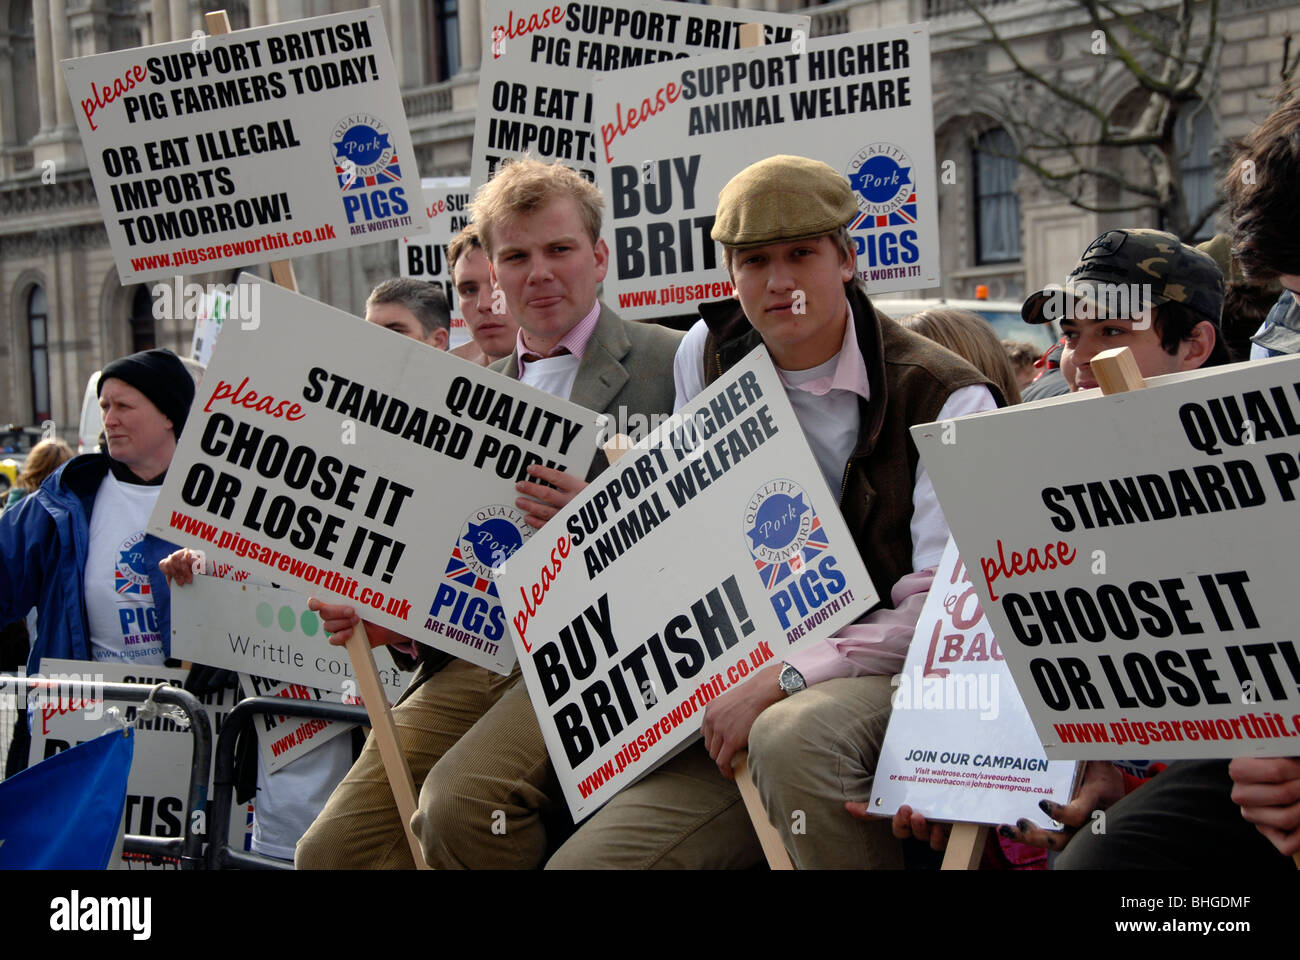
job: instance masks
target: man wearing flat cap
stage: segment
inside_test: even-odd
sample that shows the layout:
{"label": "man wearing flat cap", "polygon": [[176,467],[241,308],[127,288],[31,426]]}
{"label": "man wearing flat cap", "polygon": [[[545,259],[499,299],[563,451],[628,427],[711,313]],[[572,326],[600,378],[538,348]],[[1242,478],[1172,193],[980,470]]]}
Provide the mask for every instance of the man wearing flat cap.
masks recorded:
{"label": "man wearing flat cap", "polygon": [[771,820],[799,868],[901,867],[901,852],[887,821],[864,822],[849,816],[844,803],[869,799],[876,758],[890,712],[891,675],[900,672],[917,618],[949,535],[947,525],[909,434],[909,426],[996,408],[1001,399],[994,386],[965,361],[876,312],[857,278],[855,245],[846,225],[860,213],[846,178],[822,162],[778,155],[752,165],[734,177],[720,193],[713,238],[721,243],[737,297],[701,305],[701,319],[684,338],[674,361],[678,408],[759,346],[769,352],[824,476],[858,545],[882,604],[835,637],[756,674],[706,706],[702,742],[686,750],[600,809],[550,861],[550,867],[745,867],[763,857],[732,778],[731,759],[748,747],[752,774]]}

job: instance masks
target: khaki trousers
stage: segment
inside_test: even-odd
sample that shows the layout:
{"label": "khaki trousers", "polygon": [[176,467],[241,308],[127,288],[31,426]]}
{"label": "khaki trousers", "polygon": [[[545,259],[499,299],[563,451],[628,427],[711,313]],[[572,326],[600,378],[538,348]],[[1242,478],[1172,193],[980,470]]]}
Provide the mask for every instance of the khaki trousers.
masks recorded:
{"label": "khaki trousers", "polygon": [[[850,817],[843,802],[870,798],[877,755],[889,716],[892,690],[889,676],[827,680],[770,707],[760,715],[749,734],[750,768],[772,823],[777,827],[796,866],[801,869],[860,868],[902,868],[901,848],[886,820],[867,824]],[[546,868],[646,869],[651,868],[714,869],[751,867],[763,861],[762,852],[735,784],[722,776],[699,742],[615,797],[588,820],[550,860]]]}
{"label": "khaki trousers", "polygon": [[[460,660],[454,660],[419,685],[392,710],[398,738],[419,789],[419,807],[411,822],[430,865],[436,868],[538,868],[545,854],[546,838],[540,812],[549,805],[545,789],[551,771],[545,745],[518,668],[507,678]],[[410,869],[414,866],[373,734],[361,755],[296,848],[296,864],[299,869]]]}

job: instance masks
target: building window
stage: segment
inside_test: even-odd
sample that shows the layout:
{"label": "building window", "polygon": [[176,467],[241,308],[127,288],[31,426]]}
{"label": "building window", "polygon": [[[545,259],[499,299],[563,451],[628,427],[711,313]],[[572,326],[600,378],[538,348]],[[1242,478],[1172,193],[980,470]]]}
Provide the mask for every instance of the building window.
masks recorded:
{"label": "building window", "polygon": [[447,80],[459,73],[461,67],[458,0],[435,0],[435,25],[437,33],[438,68],[438,81]]}
{"label": "building window", "polygon": [[1021,255],[1019,201],[1013,187],[1018,168],[1017,149],[1010,135],[1002,127],[980,134],[972,154],[977,264],[986,264],[1020,260]]}
{"label": "building window", "polygon": [[13,125],[6,132],[12,134],[14,145],[24,146],[39,132],[40,122],[37,85],[34,81],[20,83],[18,78],[34,78],[36,73],[33,15],[31,0],[17,0],[9,7],[9,49],[12,92],[6,91],[5,98],[12,97]]}
{"label": "building window", "polygon": [[30,350],[30,373],[32,392],[33,423],[40,423],[51,418],[48,348],[48,317],[46,296],[42,286],[34,286],[29,295],[27,312]]}
{"label": "building window", "polygon": [[[1186,103],[1180,110],[1175,125],[1175,148],[1181,170],[1185,215],[1189,224],[1215,199],[1216,193],[1212,150],[1214,143],[1214,129],[1213,118],[1208,107],[1200,101]],[[1214,234],[1214,216],[1208,216],[1189,242],[1210,239]]]}
{"label": "building window", "polygon": [[153,308],[149,285],[143,284],[138,286],[132,300],[131,314],[129,320],[131,331],[131,352],[137,352],[152,349],[157,346]]}

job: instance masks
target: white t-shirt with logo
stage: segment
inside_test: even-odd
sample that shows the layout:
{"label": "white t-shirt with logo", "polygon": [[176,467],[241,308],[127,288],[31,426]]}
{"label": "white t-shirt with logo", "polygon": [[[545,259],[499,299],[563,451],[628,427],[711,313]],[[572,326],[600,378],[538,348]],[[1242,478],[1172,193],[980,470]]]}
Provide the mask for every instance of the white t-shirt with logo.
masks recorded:
{"label": "white t-shirt with logo", "polygon": [[122,483],[109,472],[98,488],[91,515],[87,562],[83,573],[92,660],[159,665],[165,661],[164,644],[142,545],[145,529],[161,487]]}

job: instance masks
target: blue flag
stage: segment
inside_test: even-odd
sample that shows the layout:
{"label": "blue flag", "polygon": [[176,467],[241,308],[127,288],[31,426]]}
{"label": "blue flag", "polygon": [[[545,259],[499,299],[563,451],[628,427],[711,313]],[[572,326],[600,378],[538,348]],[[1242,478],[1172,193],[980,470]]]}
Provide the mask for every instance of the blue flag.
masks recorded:
{"label": "blue flag", "polygon": [[125,805],[127,783],[133,756],[134,730],[113,731],[55,755],[0,783],[0,869],[105,869],[115,847]]}

